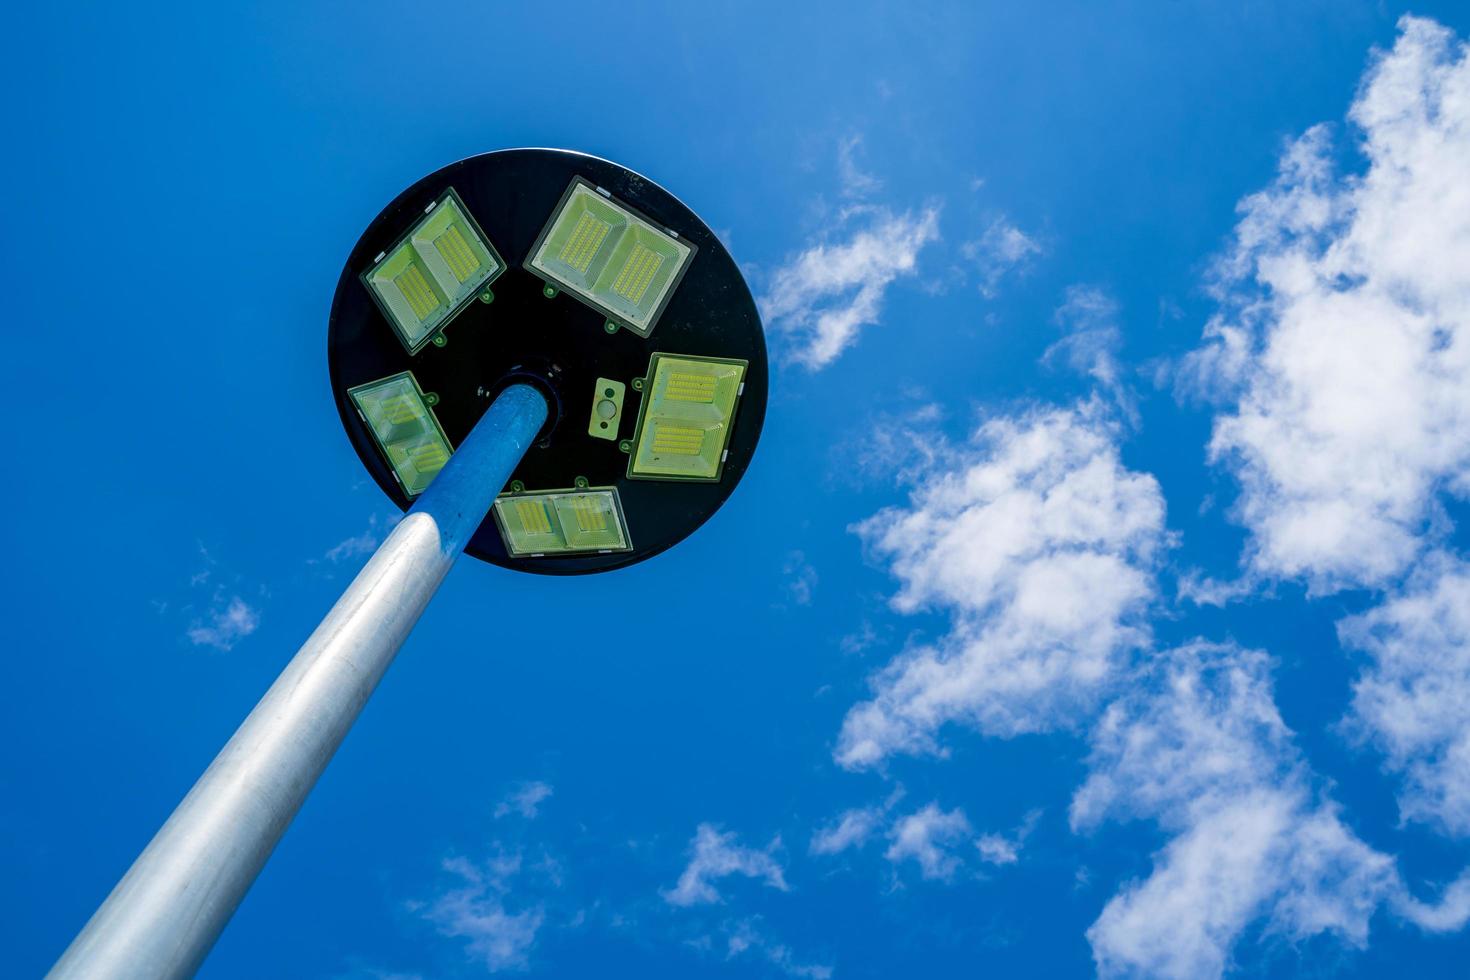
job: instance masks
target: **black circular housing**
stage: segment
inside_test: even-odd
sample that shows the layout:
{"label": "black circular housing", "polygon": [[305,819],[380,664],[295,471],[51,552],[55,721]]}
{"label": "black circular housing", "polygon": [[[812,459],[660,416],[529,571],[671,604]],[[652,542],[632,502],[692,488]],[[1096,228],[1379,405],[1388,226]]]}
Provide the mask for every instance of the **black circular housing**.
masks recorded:
{"label": "black circular housing", "polygon": [[[565,150],[518,149],[486,153],[449,165],[407,188],[371,222],[348,258],[336,290],[329,321],[328,356],[332,388],[343,425],[360,459],[385,493],[404,511],[412,505],[346,393],[353,387],[410,369],[423,389],[439,396],[433,410],[453,445],[460,445],[499,390],[512,381],[530,381],[548,393],[552,418],[512,476],[528,490],[572,489],[580,476],[592,487],[617,486],[634,548],[633,552],[517,558],[508,556],[493,518],[487,515],[466,548],[468,554],[507,568],[546,574],[575,574],[605,571],[639,562],[676,544],[703,524],[731,494],[749,465],[762,428],[768,392],[768,364],[761,321],[750,292],[733,258],[709,228],[675,196],[638,174],[603,159]],[[547,298],[543,280],[523,268],[528,253],[575,177],[581,177],[697,247],[694,256],[647,339],[624,328],[608,334],[604,315],[566,292]],[[410,356],[362,283],[358,275],[403,235],[433,201],[451,186],[509,267],[491,286],[493,302],[473,301],[444,327],[446,343]],[[645,376],[653,352],[745,359],[749,361],[720,481],[703,483],[626,479],[628,456],[618,442],[632,439],[643,398],[631,381]],[[627,384],[617,441],[593,438],[587,431],[598,376]]]}

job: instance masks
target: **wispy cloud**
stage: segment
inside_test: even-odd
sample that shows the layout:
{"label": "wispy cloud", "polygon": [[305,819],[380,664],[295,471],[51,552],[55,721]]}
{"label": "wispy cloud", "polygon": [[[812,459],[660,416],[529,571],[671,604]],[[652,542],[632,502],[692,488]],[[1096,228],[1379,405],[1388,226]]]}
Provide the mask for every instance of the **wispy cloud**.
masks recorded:
{"label": "wispy cloud", "polygon": [[[194,596],[205,596],[185,602],[178,607],[178,614],[187,621],[183,636],[192,646],[206,646],[222,651],[229,651],[242,640],[256,631],[260,623],[260,609],[244,597],[243,593],[251,591],[243,588],[239,575],[221,574],[219,562],[201,541],[197,547],[202,566],[189,577],[189,590]],[[172,604],[166,600],[153,603],[160,613],[167,612]],[[261,588],[254,591],[262,596],[267,590]]]}
{"label": "wispy cloud", "polygon": [[493,812],[494,819],[500,819],[513,813],[529,820],[537,817],[540,804],[553,795],[553,786],[542,781],[532,781],[522,784],[497,804]]}
{"label": "wispy cloud", "polygon": [[384,515],[376,514],[370,515],[366,526],[362,532],[343,540],[326,551],[323,557],[328,562],[335,564],[371,554],[401,519],[402,515],[394,513]]}
{"label": "wispy cloud", "polygon": [[757,918],[736,921],[727,928],[726,937],[727,960],[747,955],[758,955],[785,975],[810,980],[830,980],[833,974],[832,966],[799,962],[788,945],[771,940],[760,928]]}
{"label": "wispy cloud", "polygon": [[218,592],[203,618],[196,619],[186,632],[187,639],[195,646],[209,646],[222,651],[229,651],[242,639],[255,631],[259,624],[259,612],[238,595],[231,595],[226,599],[224,593]]}
{"label": "wispy cloud", "polygon": [[835,821],[815,832],[809,846],[809,852],[815,855],[834,855],[849,849],[863,847],[887,821],[890,811],[906,795],[902,786],[897,786],[882,803],[864,807],[849,809],[839,814]]}
{"label": "wispy cloud", "polygon": [[887,288],[898,278],[915,274],[919,252],[938,237],[938,207],[894,214],[885,208],[862,208],[847,212],[846,231],[813,243],[792,257],[776,272],[760,302],[769,328],[784,341],[787,358],[813,371],[827,366],[856,341],[861,330],[878,322]]}
{"label": "wispy cloud", "polygon": [[977,838],[975,843],[980,859],[986,863],[999,866],[1011,865],[1017,863],[1026,840],[1030,835],[1041,815],[1041,811],[1034,810],[1027,813],[1020,826],[1008,835],[997,833],[986,833]]}
{"label": "wispy cloud", "polygon": [[799,550],[795,550],[788,553],[782,570],[785,577],[785,589],[787,600],[798,606],[810,606],[813,600],[819,577],[815,569],[807,560],[805,553]]}
{"label": "wispy cloud", "polygon": [[701,823],[690,845],[690,860],[674,888],[661,891],[663,898],[671,905],[686,907],[696,905],[718,903],[723,899],[712,883],[733,875],[759,879],[767,886],[783,891],[788,890],[783,869],[775,856],[780,847],[780,837],[776,838],[762,850],[739,845],[735,832],[722,833],[711,824]]}
{"label": "wispy cloud", "polygon": [[890,845],[885,854],[887,860],[897,865],[910,860],[918,863],[923,879],[950,880],[962,864],[962,858],[955,853],[956,849],[972,832],[971,825],[961,809],[942,811],[936,803],[930,803],[919,810],[897,819],[889,833]]}
{"label": "wispy cloud", "polygon": [[1045,250],[1035,238],[1022,231],[1003,216],[993,219],[978,237],[961,245],[961,254],[972,263],[978,274],[980,293],[987,298],[998,296],[1001,280],[1024,272],[1033,260],[1043,254]]}
{"label": "wispy cloud", "polygon": [[910,392],[910,405],[898,410],[878,413],[859,435],[835,447],[833,455],[834,480],[839,473],[842,483],[848,483],[856,476],[874,483],[900,486],[914,484],[925,474],[948,460],[953,451],[942,428],[946,413],[938,403],[929,400],[921,391]]}
{"label": "wispy cloud", "polygon": [[861,136],[853,135],[839,142],[837,163],[839,186],[844,197],[859,199],[867,199],[882,189],[883,182],[875,176],[864,171],[858,164],[856,159],[863,142]]}
{"label": "wispy cloud", "polygon": [[993,865],[1007,865],[1016,863],[1019,859],[1020,850],[1018,841],[1000,834],[988,833],[980,836],[976,841],[976,846],[982,860]]}
{"label": "wispy cloud", "polygon": [[824,855],[837,854],[850,848],[863,846],[881,826],[884,815],[877,807],[851,809],[843,812],[832,825],[821,829],[813,836],[809,848],[811,854]]}
{"label": "wispy cloud", "polygon": [[1095,286],[1076,284],[1067,288],[1064,301],[1053,314],[1054,322],[1064,331],[1064,336],[1045,351],[1043,362],[1048,364],[1064,360],[1073,370],[1090,377],[1099,390],[1108,394],[1131,420],[1137,420],[1136,399],[1124,384],[1118,354],[1122,344],[1118,303],[1104,290]]}
{"label": "wispy cloud", "polygon": [[516,912],[509,911],[506,904],[511,883],[521,871],[521,854],[501,852],[482,866],[460,857],[447,859],[442,866],[458,882],[428,903],[413,907],[444,936],[464,940],[466,952],[470,959],[490,972],[525,969],[529,964],[529,956],[545,917],[544,909],[539,904]]}
{"label": "wispy cloud", "polygon": [[1394,897],[1394,910],[1405,919],[1427,932],[1440,933],[1459,931],[1470,921],[1470,870],[1467,870],[1442,890],[1437,901],[1425,902],[1414,897],[1402,888]]}

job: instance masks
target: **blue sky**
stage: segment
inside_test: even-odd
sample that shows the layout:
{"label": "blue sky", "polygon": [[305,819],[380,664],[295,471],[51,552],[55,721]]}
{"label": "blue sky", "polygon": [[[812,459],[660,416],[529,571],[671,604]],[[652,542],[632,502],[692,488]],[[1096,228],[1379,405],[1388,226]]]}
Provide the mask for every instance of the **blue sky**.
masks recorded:
{"label": "blue sky", "polygon": [[659,559],[610,575],[554,581],[466,561],[456,568],[204,968],[204,977],[439,978],[523,973],[551,977],[1366,976],[1459,976],[1470,953],[1470,568],[1466,555],[1470,486],[1470,12],[1457,4],[1322,3],[1078,4],[687,4],[547,11],[507,6],[210,5],[17,11],[4,43],[13,150],[5,156],[11,403],[26,421],[5,460],[16,502],[6,526],[8,638],[0,700],[0,941],[8,975],[38,975],[57,956],[318,620],[395,518],[342,435],[325,376],[325,320],[343,258],[384,201],[445,162],[501,146],[566,146],[617,160],[662,182],[723,236],[763,303],[773,363],[771,407],[757,460],[726,508],[697,535]]}

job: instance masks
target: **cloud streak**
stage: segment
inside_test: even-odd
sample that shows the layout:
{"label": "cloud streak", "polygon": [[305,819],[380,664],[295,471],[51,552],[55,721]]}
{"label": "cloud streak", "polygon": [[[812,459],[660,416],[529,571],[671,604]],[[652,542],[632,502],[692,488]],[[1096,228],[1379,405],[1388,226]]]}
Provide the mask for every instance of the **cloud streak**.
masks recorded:
{"label": "cloud streak", "polygon": [[723,899],[713,884],[722,879],[735,875],[761,880],[766,886],[782,891],[789,890],[782,867],[774,855],[780,847],[780,838],[776,838],[764,849],[754,849],[740,845],[734,832],[722,833],[711,824],[703,823],[697,827],[696,834],[690,844],[691,856],[675,887],[661,892],[666,903],[681,907],[719,903]]}
{"label": "cloud streak", "polygon": [[466,953],[470,959],[490,972],[525,969],[529,964],[529,956],[545,918],[544,910],[539,904],[516,912],[509,911],[506,904],[511,882],[521,871],[520,855],[501,853],[482,867],[460,857],[447,859],[442,867],[459,882],[438,895],[432,902],[418,908],[421,918],[435,926],[442,936],[464,940]]}
{"label": "cloud streak", "polygon": [[917,863],[924,879],[949,881],[964,862],[955,852],[956,847],[972,834],[972,828],[965,814],[959,809],[944,811],[934,802],[896,820],[889,834],[891,843],[884,856],[890,862],[896,865],[911,860]]}
{"label": "cloud streak", "polygon": [[880,208],[861,208],[853,212],[849,222],[856,226],[844,237],[815,243],[793,256],[775,273],[760,303],[769,328],[784,340],[789,360],[813,371],[830,365],[855,342],[861,330],[878,322],[886,291],[896,279],[916,273],[918,257],[924,246],[938,239],[938,209],[930,207],[917,212],[894,213]]}
{"label": "cloud streak", "polygon": [[1007,277],[1024,272],[1033,259],[1043,254],[1045,250],[1035,238],[1027,234],[1003,217],[993,219],[981,235],[961,245],[961,254],[972,263],[977,270],[981,295],[990,300],[998,295],[1001,281]]}
{"label": "cloud streak", "polygon": [[229,651],[241,640],[253,633],[258,628],[260,620],[259,611],[237,595],[232,595],[225,599],[223,593],[217,593],[210,609],[202,619],[195,620],[185,633],[190,643],[196,646],[208,646],[221,651]]}
{"label": "cloud streak", "polygon": [[533,819],[538,815],[539,805],[553,795],[553,786],[542,781],[533,781],[522,784],[495,806],[493,816],[497,820],[514,813],[528,820]]}

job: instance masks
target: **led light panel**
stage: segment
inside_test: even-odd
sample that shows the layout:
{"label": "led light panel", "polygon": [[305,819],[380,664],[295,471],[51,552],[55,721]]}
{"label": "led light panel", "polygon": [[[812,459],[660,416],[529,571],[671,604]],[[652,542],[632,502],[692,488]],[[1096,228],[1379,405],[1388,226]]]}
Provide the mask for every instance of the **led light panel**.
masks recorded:
{"label": "led light panel", "polygon": [[731,429],[748,362],[741,360],[656,353],[651,358],[637,430],[634,437],[627,475],[633,479],[718,481],[721,475]]}
{"label": "led light panel", "polygon": [[422,492],[448,460],[453,450],[411,371],[349,389],[348,393],[406,493],[412,497]]}
{"label": "led light panel", "polygon": [[591,552],[599,553],[632,551],[632,547],[617,488],[590,488],[572,490],[536,491],[502,495],[494,502],[493,513],[508,554],[513,557],[537,557]]}
{"label": "led light panel", "polygon": [[409,352],[416,355],[446,324],[506,269],[503,261],[452,188],[439,198],[400,241],[376,259],[373,266],[362,273],[360,278]]}
{"label": "led light panel", "polygon": [[696,251],[693,245],[655,225],[632,209],[616,201],[585,180],[575,178],[527,258],[526,267],[554,285],[567,290],[614,322],[644,337],[649,335]]}

